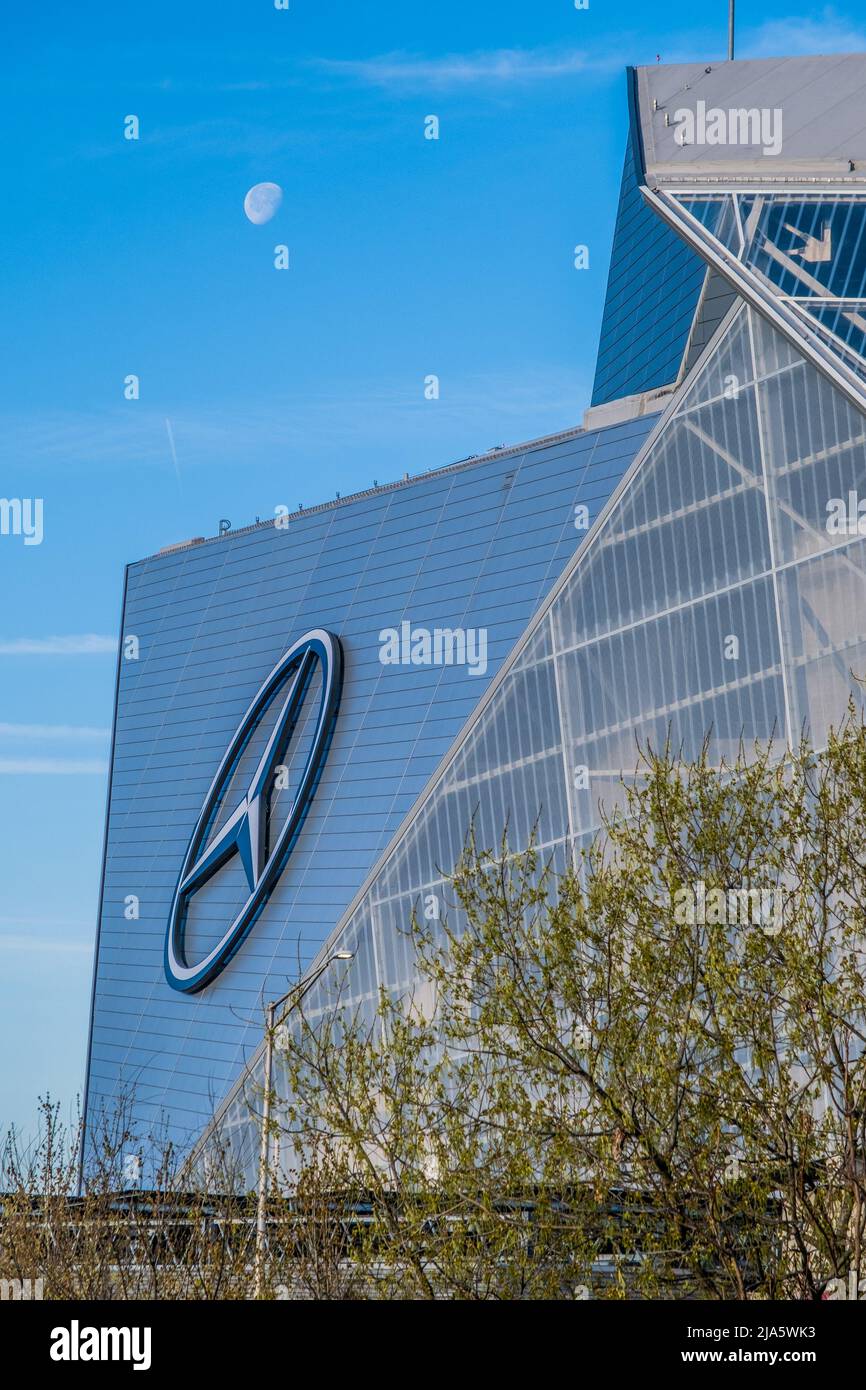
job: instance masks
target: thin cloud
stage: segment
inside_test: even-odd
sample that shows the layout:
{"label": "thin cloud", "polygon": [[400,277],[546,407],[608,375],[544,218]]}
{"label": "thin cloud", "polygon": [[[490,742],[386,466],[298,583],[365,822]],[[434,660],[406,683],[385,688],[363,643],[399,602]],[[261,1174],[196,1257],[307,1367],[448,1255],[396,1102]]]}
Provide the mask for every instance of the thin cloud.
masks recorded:
{"label": "thin cloud", "polygon": [[74,760],[43,758],[8,759],[0,758],[0,775],[105,775],[108,770],[107,760],[86,759]]}
{"label": "thin cloud", "polygon": [[573,49],[557,50],[545,49],[502,49],[463,55],[453,54],[435,58],[397,52],[360,60],[319,60],[314,64],[320,71],[381,87],[456,87],[483,84],[500,86],[526,84],[575,76],[582,73],[619,71],[623,65],[622,54],[590,56],[583,50]]}
{"label": "thin cloud", "polygon": [[59,952],[92,955],[92,947],[89,943],[54,939],[33,938],[16,934],[0,933],[0,951],[9,950],[40,953],[49,952],[53,954]]}
{"label": "thin cloud", "polygon": [[[402,379],[358,381],[342,389],[247,401],[240,411],[217,403],[205,413],[172,415],[172,436],[187,475],[191,469],[235,463],[239,450],[264,459],[280,449],[329,450],[390,445],[401,431],[406,431],[405,448],[412,449],[420,435],[429,440],[431,431],[447,425],[458,426],[468,448],[479,450],[489,431],[505,430],[511,438],[529,438],[580,423],[591,385],[577,369],[531,362],[519,370],[443,376],[444,391],[432,418],[430,404],[422,399],[415,382]],[[165,416],[139,414],[140,434],[130,435],[126,421],[116,416],[62,413],[56,417],[0,417],[0,434],[43,465],[68,467],[70,461],[115,467],[118,459],[159,469],[167,468]],[[436,464],[447,464],[462,456],[445,443]],[[117,651],[114,639],[99,638],[110,645],[92,650]],[[11,643],[0,641],[0,655],[11,654]]]}
{"label": "thin cloud", "polygon": [[831,7],[827,7],[819,15],[810,17],[801,14],[768,21],[756,28],[744,30],[743,40],[737,47],[737,58],[756,58],[854,52],[866,50],[866,28],[838,15]]}
{"label": "thin cloud", "polygon": [[182,486],[181,476],[177,456],[173,432],[170,420],[166,417],[165,424],[174,468],[179,486]]}
{"label": "thin cloud", "polygon": [[51,916],[0,915],[0,934],[6,928],[11,927],[28,930],[49,928],[55,930],[91,930],[93,924],[91,920],[73,919]]}
{"label": "thin cloud", "polygon": [[[142,151],[159,160],[188,159],[191,152],[199,159],[210,156],[223,158],[245,157],[263,160],[283,155],[294,150],[315,149],[322,146],[327,137],[321,130],[300,128],[278,130],[264,121],[259,123],[230,117],[209,117],[192,123],[157,126],[143,131],[141,139]],[[124,157],[124,142],[121,138],[108,141],[87,143],[77,148],[77,157],[89,160]]]}
{"label": "thin cloud", "polygon": [[106,727],[6,723],[0,722],[0,739],[30,739],[34,740],[57,739],[66,741],[77,740],[106,740],[110,735],[110,729]]}
{"label": "thin cloud", "polygon": [[117,653],[117,638],[97,634],[34,637],[24,637],[12,639],[0,639],[0,656],[25,655],[70,656],[112,654]]}

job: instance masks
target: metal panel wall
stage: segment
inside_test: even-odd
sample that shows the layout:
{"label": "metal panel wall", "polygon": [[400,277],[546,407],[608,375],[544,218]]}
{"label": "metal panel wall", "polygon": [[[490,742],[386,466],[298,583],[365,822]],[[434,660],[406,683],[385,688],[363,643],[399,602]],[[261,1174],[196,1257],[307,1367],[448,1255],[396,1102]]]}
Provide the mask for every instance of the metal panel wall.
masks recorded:
{"label": "metal panel wall", "polygon": [[[452,468],[294,517],[285,531],[269,524],[142,561],[129,567],[123,630],[140,641],[140,659],[120,661],[114,758],[94,999],[87,1103],[90,1126],[121,1091],[133,1092],[136,1121],[144,1133],[165,1119],[170,1136],[182,1144],[197,1133],[261,1036],[261,998],[281,992],[313,958],[584,536],[574,525],[575,504],[584,503],[592,521],[654,424],[649,417],[589,433],[578,432]],[[342,703],[327,764],[299,840],[267,908],[240,952],[213,985],[194,996],[174,992],[164,978],[162,952],[170,904],[187,844],[218,764],[261,681],[293,640],[312,627],[329,627],[342,641],[347,665]],[[407,619],[415,626],[484,628],[488,637],[488,670],[473,676],[465,666],[382,666],[378,633]],[[231,888],[216,881],[206,900],[205,916],[221,929]],[[139,903],[137,919],[125,916],[132,895]]]}
{"label": "metal panel wall", "polygon": [[639,191],[643,179],[640,140],[633,106],[622,179],[592,398],[593,406],[672,383],[677,378],[706,270],[700,258],[647,207]]}

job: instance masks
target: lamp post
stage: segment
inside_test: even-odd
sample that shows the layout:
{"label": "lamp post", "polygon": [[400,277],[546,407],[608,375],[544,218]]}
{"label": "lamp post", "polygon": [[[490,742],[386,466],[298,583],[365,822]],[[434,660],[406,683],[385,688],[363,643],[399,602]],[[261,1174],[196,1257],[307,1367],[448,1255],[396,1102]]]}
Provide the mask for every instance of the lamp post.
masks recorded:
{"label": "lamp post", "polygon": [[[273,1042],[276,1025],[284,1021],[335,960],[347,961],[353,958],[354,952],[346,950],[334,951],[307,979],[295,986],[279,999],[268,1003],[266,1010],[263,1111],[258,1181],[254,1284],[254,1298],[260,1299],[263,1291],[267,1188],[269,1151],[269,1133],[272,1086]],[[277,1012],[284,1004],[288,1006],[277,1021]]]}

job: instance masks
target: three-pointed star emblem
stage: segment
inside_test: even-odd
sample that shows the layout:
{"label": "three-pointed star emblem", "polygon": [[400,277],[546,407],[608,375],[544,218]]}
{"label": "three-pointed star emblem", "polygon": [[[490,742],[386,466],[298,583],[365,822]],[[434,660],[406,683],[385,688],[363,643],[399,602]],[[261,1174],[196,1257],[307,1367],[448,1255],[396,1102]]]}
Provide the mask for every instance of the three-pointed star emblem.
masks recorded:
{"label": "three-pointed star emblem", "polygon": [[267,856],[265,839],[266,819],[274,784],[274,773],[296,722],[313,664],[313,653],[307,647],[299,660],[286,696],[248,788],[240,803],[181,882],[181,890],[190,896],[205,882],[235,853],[239,854],[251,894],[258,888]]}
{"label": "three-pointed star emblem", "polygon": [[[329,748],[342,687],[342,653],[338,638],[323,629],[314,629],[290,647],[271,672],[252,701],[221,762],[192,835],[175,891],[166,937],[165,972],[169,983],[179,991],[196,992],[212,981],[228,964],[264,907],[284,867],[307,812]],[[186,959],[185,928],[189,904],[194,895],[236,854],[240,859],[249,892],[247,900],[218,943],[202,960],[192,965]],[[271,815],[275,778],[303,710],[317,662],[321,665],[321,689],[315,726],[307,758],[281,829],[274,834]],[[243,796],[216,833],[211,834],[228,795],[240,760],[266,713],[278,699],[280,704],[268,738]]]}

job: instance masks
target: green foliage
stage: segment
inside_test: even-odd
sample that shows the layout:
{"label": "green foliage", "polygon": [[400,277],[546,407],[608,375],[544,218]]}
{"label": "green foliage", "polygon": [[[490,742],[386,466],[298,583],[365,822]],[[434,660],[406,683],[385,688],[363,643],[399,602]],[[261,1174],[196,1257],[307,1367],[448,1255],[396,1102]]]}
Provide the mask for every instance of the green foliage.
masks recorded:
{"label": "green foliage", "polygon": [[377,1297],[607,1297],[814,1298],[863,1263],[866,1089],[864,956],[866,895],[866,732],[853,712],[819,755],[804,743],[782,759],[771,747],[742,750],[731,766],[713,766],[708,742],[696,764],[684,763],[671,748],[646,752],[600,837],[563,863],[543,858],[536,846],[480,848],[472,835],[449,882],[451,902],[444,922],[412,921],[417,973],[401,994],[382,996],[374,1020],[344,1004],[323,1020],[296,1017],[283,1042],[290,1101],[278,1116],[299,1192],[329,1194],[345,1231],[338,1262]]}
{"label": "green foliage", "polygon": [[741,749],[731,765],[713,765],[709,741],[695,764],[648,748],[595,841],[547,856],[536,845],[481,847],[470,832],[461,860],[445,880],[446,915],[406,922],[413,949],[412,978],[374,1003],[343,998],[325,1015],[306,1016],[300,1004],[277,1030],[263,1265],[257,1259],[255,1194],[235,1197],[238,1158],[214,1134],[196,1182],[168,1144],[150,1143],[150,1191],[128,1193],[127,1160],[142,1149],[121,1108],[93,1131],[87,1184],[75,1196],[82,1127],[66,1132],[49,1101],[33,1146],[9,1136],[1,1153],[0,1279],[45,1279],[45,1297],[248,1298],[262,1285],[265,1297],[483,1299],[676,1297],[809,1299],[863,1282],[866,1211],[866,730],[853,709],[823,750]]}

